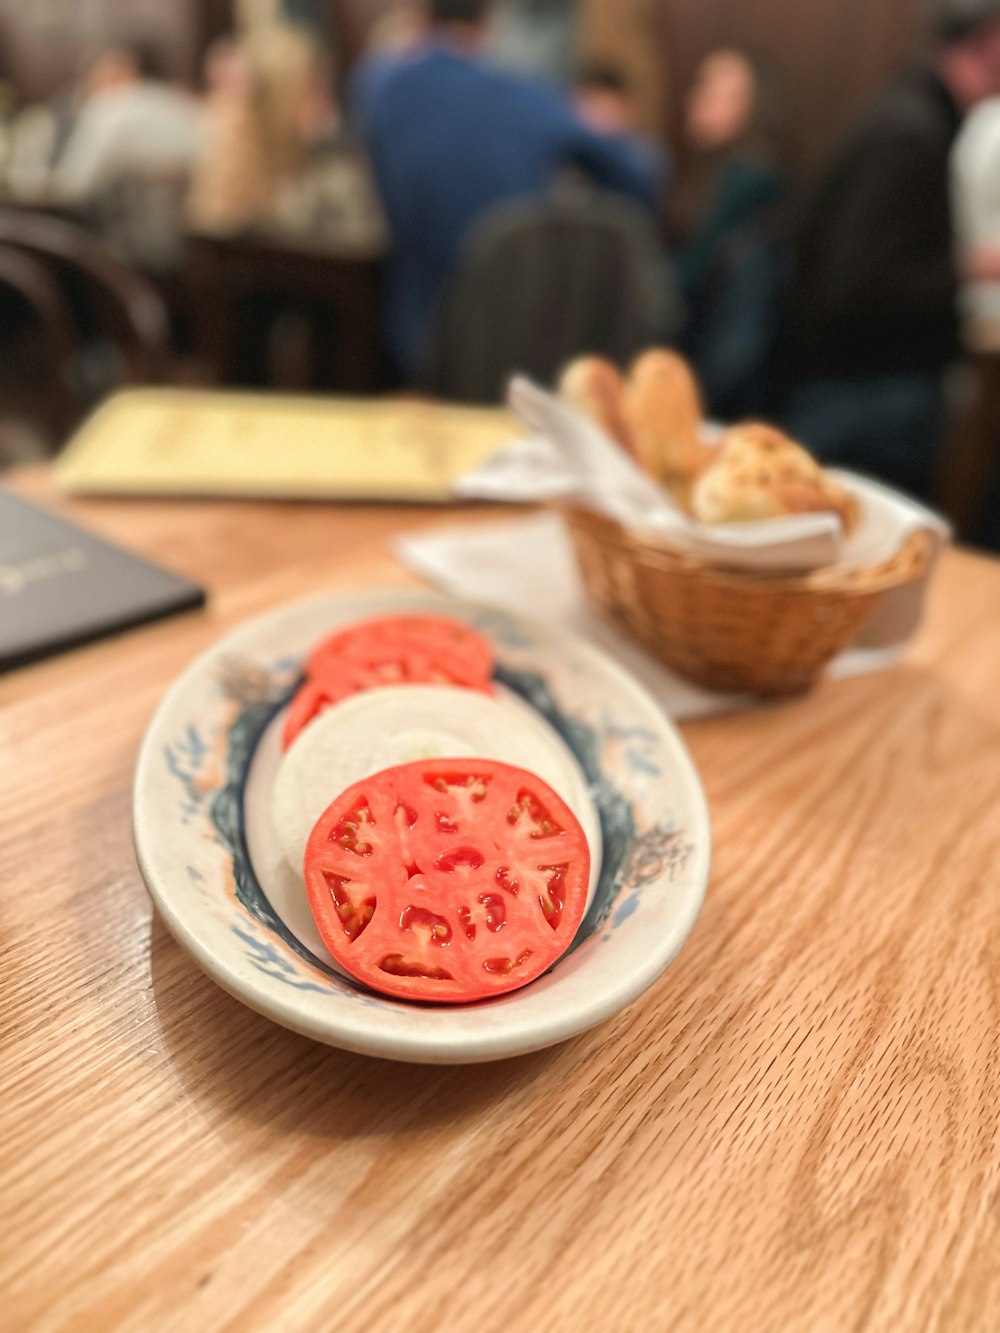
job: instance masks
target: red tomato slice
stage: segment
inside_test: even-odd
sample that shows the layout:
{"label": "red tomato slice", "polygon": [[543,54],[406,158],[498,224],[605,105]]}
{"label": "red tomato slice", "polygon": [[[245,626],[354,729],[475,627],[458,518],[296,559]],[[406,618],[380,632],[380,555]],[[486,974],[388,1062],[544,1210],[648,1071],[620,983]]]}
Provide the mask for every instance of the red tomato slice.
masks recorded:
{"label": "red tomato slice", "polygon": [[360,691],[384,686],[406,684],[441,684],[477,689],[485,693],[492,693],[492,686],[488,679],[474,683],[457,679],[435,660],[413,654],[407,658],[370,663],[342,663],[338,671],[329,668],[323,674],[306,680],[290,702],[283,733],[283,748],[287,749],[302,729],[306,726],[325,708]]}
{"label": "red tomato slice", "polygon": [[284,749],[288,748],[299,732],[313,720],[323,708],[327,707],[332,701],[324,689],[313,681],[307,680],[299,689],[291,700],[285,720],[282,736],[282,744]]}
{"label": "red tomato slice", "polygon": [[536,775],[492,760],[436,759],[392,767],[354,784],[334,800],[314,827],[307,846],[303,871],[311,909],[323,941],[343,969],[375,990],[404,999],[441,1002],[468,1002],[514,990],[539,976],[569,947],[584,914],[588,890],[590,855],[583,829],[561,798]]}
{"label": "red tomato slice", "polygon": [[406,614],[382,617],[352,625],[329,636],[314,649],[307,661],[306,671],[309,676],[323,675],[332,668],[337,673],[347,660],[364,664],[406,662],[413,656],[434,659],[455,682],[477,687],[491,676],[494,659],[493,649],[488,639],[468,625],[443,616]]}
{"label": "red tomato slice", "polygon": [[401,615],[385,617],[349,626],[328,637],[311,653],[306,665],[307,679],[293,699],[284,725],[283,744],[286,749],[300,732],[324,708],[358,691],[387,685],[412,684],[446,684],[492,692],[493,647],[485,637],[465,624],[438,616]]}

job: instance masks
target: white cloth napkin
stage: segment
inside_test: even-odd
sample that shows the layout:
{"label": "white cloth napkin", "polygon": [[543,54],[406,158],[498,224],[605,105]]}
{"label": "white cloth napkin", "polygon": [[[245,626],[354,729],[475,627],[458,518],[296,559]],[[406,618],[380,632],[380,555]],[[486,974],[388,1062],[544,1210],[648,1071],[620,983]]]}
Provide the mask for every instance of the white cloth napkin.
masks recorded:
{"label": "white cloth napkin", "polygon": [[707,526],[692,520],[621,448],[574,407],[522,377],[514,377],[509,390],[509,403],[533,435],[511,443],[457,483],[456,490],[462,497],[511,502],[574,498],[638,531],[647,531],[718,563],[739,568],[802,571],[833,565],[858,566],[888,560],[914,528],[926,528],[943,542],[949,529],[936,514],[895,492],[849,473],[832,474],[860,500],[862,517],[857,530],[847,538],[834,514],[806,514],[760,522]]}
{"label": "white cloth napkin", "polygon": [[[618,659],[653,693],[667,713],[677,719],[692,719],[748,707],[757,702],[753,696],[722,694],[701,689],[668,670],[611,621],[589,608],[567,532],[560,517],[550,512],[485,524],[449,526],[430,534],[404,535],[396,541],[396,553],[409,567],[451,595],[498,605],[553,626],[560,625],[594,643]],[[888,595],[856,644],[832,663],[828,674],[844,676],[882,668],[898,659],[920,616],[924,590],[922,582]]]}

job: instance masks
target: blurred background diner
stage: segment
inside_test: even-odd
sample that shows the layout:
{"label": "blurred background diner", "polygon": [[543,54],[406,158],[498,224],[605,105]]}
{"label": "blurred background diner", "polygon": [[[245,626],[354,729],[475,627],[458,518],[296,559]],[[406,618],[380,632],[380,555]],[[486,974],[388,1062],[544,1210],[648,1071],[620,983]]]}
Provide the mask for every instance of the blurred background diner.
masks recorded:
{"label": "blurred background diner", "polygon": [[941,506],[965,538],[1000,550],[1000,0],[723,0],[709,7],[678,0],[121,0],[0,0],[0,468],[55,455],[88,412],[117,386],[145,383],[364,394],[418,394],[469,402],[499,402],[513,370],[550,383],[570,356],[597,351],[623,365],[650,342],[677,346],[693,361],[716,420],[758,415],[780,423],[826,461],[863,471]]}

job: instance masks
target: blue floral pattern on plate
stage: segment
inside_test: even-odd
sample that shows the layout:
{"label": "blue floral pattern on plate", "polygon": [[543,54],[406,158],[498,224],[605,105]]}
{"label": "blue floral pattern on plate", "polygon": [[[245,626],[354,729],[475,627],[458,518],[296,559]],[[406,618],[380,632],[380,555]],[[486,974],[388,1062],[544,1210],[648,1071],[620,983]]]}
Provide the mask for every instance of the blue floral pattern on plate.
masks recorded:
{"label": "blue floral pattern on plate", "polygon": [[[395,594],[297,604],[237,632],[194,665],[167,697],[148,733],[136,778],[136,845],[146,882],[175,935],[226,988],[279,1021],[334,1044],[398,1058],[437,1061],[488,1059],[536,1048],[581,1030],[633,998],[660,973],[691,927],[703,894],[709,855],[709,831],[700,787],[676,733],[635,683],[596,650],[501,610],[451,602],[433,595]],[[337,624],[366,615],[421,607],[462,616],[490,636],[498,648],[497,684],[526,702],[551,727],[573,754],[585,778],[600,824],[604,851],[591,905],[570,950],[545,976],[518,992],[473,1006],[413,1006],[375,995],[337,971],[293,930],[276,907],[251,855],[247,824],[247,785],[260,745],[299,681],[302,658],[317,638]],[[486,1025],[475,1017],[486,1008],[497,1015]]]}
{"label": "blue floral pattern on plate", "polygon": [[[604,852],[594,899],[571,947],[571,952],[610,919],[612,928],[627,919],[637,907],[639,892],[666,868],[670,876],[683,867],[691,848],[681,831],[662,823],[637,836],[630,804],[600,767],[601,738],[591,725],[562,713],[543,675],[496,666],[495,680],[525,700],[548,722],[569,747],[585,775],[599,816]],[[287,662],[278,663],[272,676],[229,660],[219,687],[242,708],[227,734],[225,783],[213,794],[206,813],[231,859],[236,896],[252,918],[311,966],[330,977],[334,984],[368,995],[368,989],[330,968],[295,936],[274,909],[255,872],[247,843],[244,809],[246,779],[260,738],[299,684],[275,690],[271,680],[281,680]],[[167,769],[180,782],[185,820],[199,808],[200,800],[196,775],[209,750],[190,723],[182,739],[164,748]],[[249,948],[249,960],[257,967],[272,965],[272,978],[298,988],[317,985],[297,978],[294,967],[237,924],[232,930]],[[620,729],[607,725],[606,736],[649,741],[654,737],[642,729]],[[640,768],[647,766],[639,750],[628,750],[629,763]],[[629,895],[617,911],[613,909],[624,891]]]}

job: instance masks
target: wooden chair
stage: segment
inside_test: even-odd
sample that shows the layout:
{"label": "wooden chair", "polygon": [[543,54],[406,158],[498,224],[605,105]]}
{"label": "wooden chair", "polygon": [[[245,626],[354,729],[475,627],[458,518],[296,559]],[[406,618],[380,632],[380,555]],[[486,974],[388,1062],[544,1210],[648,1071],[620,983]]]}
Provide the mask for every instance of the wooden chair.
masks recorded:
{"label": "wooden chair", "polygon": [[587,189],[564,189],[547,197],[504,203],[484,214],[471,233],[435,323],[426,356],[417,373],[417,386],[438,397],[473,402],[500,402],[510,373],[520,371],[549,383],[568,360],[582,352],[600,353],[621,364],[677,327],[679,310],[672,271],[647,212],[627,199]]}
{"label": "wooden chair", "polygon": [[82,340],[97,338],[111,342],[119,356],[121,381],[128,383],[157,383],[166,379],[170,362],[169,319],[163,302],[147,279],[120,261],[82,227],[54,217],[0,208],[0,245],[20,251],[42,264],[61,290]]}
{"label": "wooden chair", "polygon": [[0,466],[50,454],[64,438],[80,411],[71,387],[68,374],[78,347],[71,316],[58,285],[41,262],[18,250],[0,244],[0,357]]}

